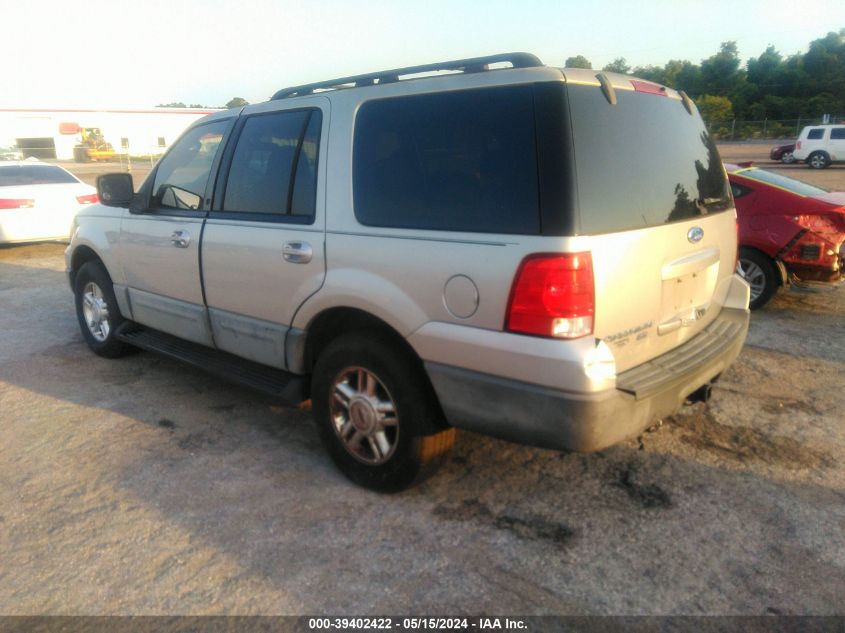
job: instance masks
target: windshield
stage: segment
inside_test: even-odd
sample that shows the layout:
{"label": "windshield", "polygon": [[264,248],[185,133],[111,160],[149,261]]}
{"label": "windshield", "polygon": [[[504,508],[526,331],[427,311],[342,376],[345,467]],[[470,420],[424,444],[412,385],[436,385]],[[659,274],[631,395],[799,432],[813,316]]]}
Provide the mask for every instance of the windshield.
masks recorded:
{"label": "windshield", "polygon": [[0,166],[0,186],[11,186],[53,184],[76,183],[77,179],[69,173],[56,166],[46,165],[14,165],[10,166]]}
{"label": "windshield", "polygon": [[766,170],[755,168],[743,169],[734,173],[748,179],[754,180],[777,187],[802,196],[812,196],[826,194],[828,190],[815,186]]}
{"label": "windshield", "polygon": [[581,233],[595,234],[642,228],[690,219],[705,214],[725,210],[733,207],[728,181],[714,142],[697,113],[691,115],[678,99],[625,90],[616,90],[617,104],[612,106],[598,87],[570,84],[568,88],[577,176]]}

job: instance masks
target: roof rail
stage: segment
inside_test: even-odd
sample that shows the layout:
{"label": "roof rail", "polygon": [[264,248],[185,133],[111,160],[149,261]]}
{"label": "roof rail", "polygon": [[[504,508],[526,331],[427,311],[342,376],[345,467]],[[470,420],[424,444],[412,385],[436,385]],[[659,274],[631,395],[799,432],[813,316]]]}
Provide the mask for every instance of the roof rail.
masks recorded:
{"label": "roof rail", "polygon": [[522,52],[513,52],[481,57],[449,61],[377,72],[340,78],[326,81],[285,88],[276,92],[270,100],[275,100],[311,94],[316,90],[322,89],[327,90],[399,82],[401,76],[440,71],[455,71],[470,73],[487,71],[490,64],[510,62],[513,68],[526,68],[543,66],[542,62],[534,55]]}

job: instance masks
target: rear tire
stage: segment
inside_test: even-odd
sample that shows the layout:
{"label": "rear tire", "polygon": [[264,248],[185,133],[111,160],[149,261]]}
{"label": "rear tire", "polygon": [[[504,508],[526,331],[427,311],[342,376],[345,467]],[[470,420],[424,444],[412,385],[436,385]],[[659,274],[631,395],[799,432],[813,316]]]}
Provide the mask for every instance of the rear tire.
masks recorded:
{"label": "rear tire", "polygon": [[75,303],[78,320],[83,336],[90,349],[97,355],[108,358],[117,358],[137,350],[116,338],[116,329],[125,321],[119,311],[111,280],[104,266],[98,261],[89,261],[80,268],[76,275],[74,288],[75,292]]}
{"label": "rear tire", "polygon": [[828,156],[825,152],[817,151],[819,152],[813,152],[807,159],[807,164],[810,169],[826,169],[830,164],[830,160]]}
{"label": "rear tire", "polygon": [[312,377],[311,398],[314,418],[321,440],[338,468],[352,481],[364,487],[381,492],[398,492],[433,472],[453,446],[456,434],[453,428],[441,431],[442,415],[423,370],[416,359],[396,346],[396,342],[378,331],[366,330],[343,335],[331,342],[319,355]]}
{"label": "rear tire", "polygon": [[793,152],[784,152],[780,159],[783,164],[793,164],[796,160],[794,156]]}
{"label": "rear tire", "polygon": [[776,293],[780,285],[780,279],[777,269],[771,259],[759,251],[741,246],[740,251],[738,268],[741,275],[751,286],[751,294],[749,307],[753,310],[761,308],[769,302]]}

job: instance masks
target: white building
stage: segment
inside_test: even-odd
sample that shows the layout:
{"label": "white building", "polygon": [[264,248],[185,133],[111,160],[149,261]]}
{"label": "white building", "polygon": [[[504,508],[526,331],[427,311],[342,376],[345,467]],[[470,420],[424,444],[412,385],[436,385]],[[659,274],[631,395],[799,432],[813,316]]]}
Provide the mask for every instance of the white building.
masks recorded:
{"label": "white building", "polygon": [[31,109],[0,109],[0,147],[18,146],[25,156],[33,155],[42,158],[53,158],[72,160],[74,156],[73,147],[81,141],[80,132],[82,128],[99,128],[106,142],[110,143],[116,152],[135,156],[161,154],[194,121],[217,110],[203,110],[187,108],[156,108],[145,110]]}

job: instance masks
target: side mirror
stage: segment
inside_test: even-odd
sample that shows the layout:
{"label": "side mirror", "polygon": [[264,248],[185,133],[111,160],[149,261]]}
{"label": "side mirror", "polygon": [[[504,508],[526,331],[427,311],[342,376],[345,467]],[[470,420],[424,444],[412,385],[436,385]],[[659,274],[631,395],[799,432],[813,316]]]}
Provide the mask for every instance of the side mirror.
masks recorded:
{"label": "side mirror", "polygon": [[101,204],[112,207],[121,207],[125,208],[130,206],[133,200],[134,194],[134,186],[131,174],[123,173],[112,173],[98,176],[96,182],[96,187]]}

